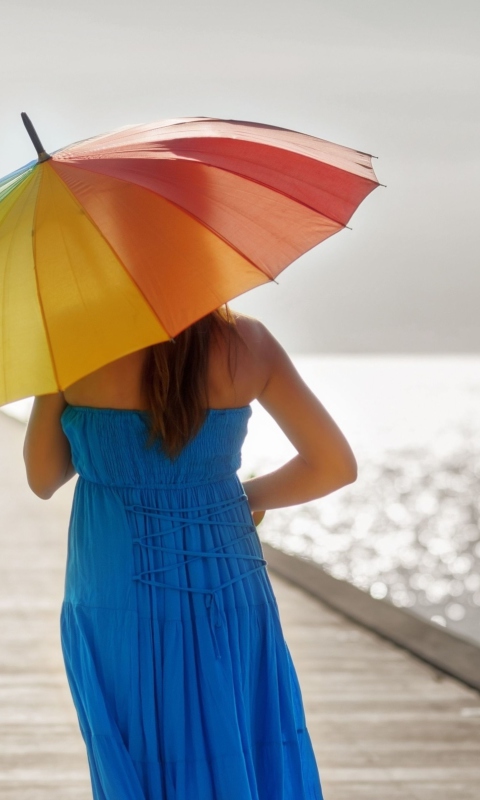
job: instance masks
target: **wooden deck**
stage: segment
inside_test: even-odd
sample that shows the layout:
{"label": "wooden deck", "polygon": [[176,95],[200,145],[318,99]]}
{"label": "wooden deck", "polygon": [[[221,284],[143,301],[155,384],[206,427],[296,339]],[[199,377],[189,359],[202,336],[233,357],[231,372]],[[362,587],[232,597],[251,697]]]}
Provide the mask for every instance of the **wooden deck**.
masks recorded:
{"label": "wooden deck", "polygon": [[[295,587],[270,573],[282,616],[285,636],[298,671],[305,704],[307,721],[315,749],[326,800],[478,800],[480,794],[480,694],[413,657],[409,653],[354,624]],[[91,795],[86,758],[64,672],[59,637],[59,614],[63,588],[67,528],[73,485],[64,487],[47,503],[35,497],[26,486],[22,455],[24,426],[0,413],[0,797],[4,800],[89,800]]]}

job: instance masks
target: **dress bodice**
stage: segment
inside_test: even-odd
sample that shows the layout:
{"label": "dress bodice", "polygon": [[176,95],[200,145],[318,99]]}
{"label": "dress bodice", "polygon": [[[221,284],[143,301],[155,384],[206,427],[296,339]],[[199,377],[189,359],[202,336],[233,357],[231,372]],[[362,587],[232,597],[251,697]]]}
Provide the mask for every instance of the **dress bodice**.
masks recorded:
{"label": "dress bodice", "polygon": [[177,459],[172,460],[162,452],[157,441],[151,448],[146,446],[149,424],[149,412],[84,406],[67,405],[62,414],[61,425],[71,445],[73,463],[79,475],[92,482],[112,486],[129,486],[136,487],[178,483],[187,484],[208,482],[224,479],[235,473],[241,467],[241,450],[247,431],[248,420],[252,413],[251,405],[236,408],[224,409],[209,409],[203,426],[197,434],[183,449]]}

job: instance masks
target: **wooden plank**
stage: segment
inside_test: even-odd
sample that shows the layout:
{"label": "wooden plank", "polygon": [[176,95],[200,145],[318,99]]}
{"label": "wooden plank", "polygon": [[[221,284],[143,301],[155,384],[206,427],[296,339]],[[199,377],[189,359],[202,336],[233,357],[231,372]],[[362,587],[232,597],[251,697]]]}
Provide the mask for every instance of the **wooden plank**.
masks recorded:
{"label": "wooden plank", "polygon": [[387,600],[377,599],[345,581],[337,579],[325,572],[320,565],[297,556],[286,553],[268,543],[263,543],[264,555],[272,570],[347,616],[396,643],[452,676],[460,679],[480,691],[480,646],[422,618],[408,609],[398,608]]}

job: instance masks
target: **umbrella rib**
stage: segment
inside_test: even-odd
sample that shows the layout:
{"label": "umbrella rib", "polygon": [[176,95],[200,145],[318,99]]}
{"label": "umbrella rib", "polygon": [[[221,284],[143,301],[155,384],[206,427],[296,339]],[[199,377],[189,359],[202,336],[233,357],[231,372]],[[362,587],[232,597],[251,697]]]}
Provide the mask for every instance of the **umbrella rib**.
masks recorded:
{"label": "umbrella rib", "polygon": [[[55,380],[59,391],[61,391],[61,388],[53,353],[53,348],[47,323],[42,299],[40,291],[36,261],[36,223],[37,219],[38,199],[37,201],[34,212],[32,236],[32,246],[34,258],[33,257],[35,279],[40,310],[44,327],[52,365]],[[40,171],[38,192],[39,193],[43,176],[44,166]]]}

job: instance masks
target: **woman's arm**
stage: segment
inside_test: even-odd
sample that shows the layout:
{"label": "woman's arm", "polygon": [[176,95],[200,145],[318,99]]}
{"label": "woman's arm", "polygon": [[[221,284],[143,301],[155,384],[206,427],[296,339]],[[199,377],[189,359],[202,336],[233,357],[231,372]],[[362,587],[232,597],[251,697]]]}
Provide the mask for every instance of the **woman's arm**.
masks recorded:
{"label": "woman's arm", "polygon": [[267,366],[268,377],[264,388],[257,398],[260,403],[277,422],[299,454],[278,469],[268,474],[247,480],[243,484],[252,512],[284,507],[307,502],[324,496],[356,480],[357,468],[355,457],[344,435],[321,403],[300,376],[289,357],[275,338],[262,326],[259,354]]}
{"label": "woman's arm", "polygon": [[72,464],[70,444],[61,427],[60,416],[67,404],[62,392],[54,394],[43,395],[35,398],[28,424],[24,443],[23,454],[26,467],[28,484],[34,493],[42,499],[49,499],[57,489],[75,475],[76,471]]}

